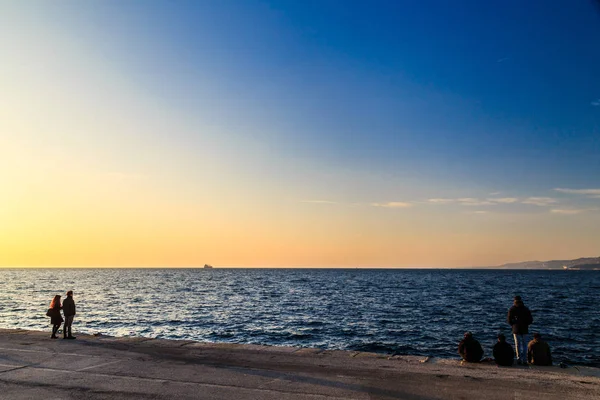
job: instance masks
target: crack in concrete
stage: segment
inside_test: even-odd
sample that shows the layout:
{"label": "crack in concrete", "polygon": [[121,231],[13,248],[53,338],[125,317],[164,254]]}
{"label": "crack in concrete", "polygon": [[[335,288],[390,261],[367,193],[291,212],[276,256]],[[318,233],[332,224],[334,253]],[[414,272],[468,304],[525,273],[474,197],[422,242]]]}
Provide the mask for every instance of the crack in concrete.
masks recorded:
{"label": "crack in concrete", "polygon": [[0,371],[0,374],[5,374],[3,373],[11,372],[17,370],[26,368],[32,366],[30,365],[23,365],[25,366],[20,366],[10,369],[2,371]]}

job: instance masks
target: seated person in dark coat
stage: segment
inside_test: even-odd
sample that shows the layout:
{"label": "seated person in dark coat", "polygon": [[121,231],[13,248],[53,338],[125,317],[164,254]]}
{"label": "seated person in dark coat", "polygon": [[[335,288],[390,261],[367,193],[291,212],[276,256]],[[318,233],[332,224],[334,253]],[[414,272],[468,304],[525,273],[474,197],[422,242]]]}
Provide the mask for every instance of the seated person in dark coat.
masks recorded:
{"label": "seated person in dark coat", "polygon": [[527,352],[527,356],[529,364],[541,366],[552,366],[552,358],[550,348],[548,344],[542,340],[540,333],[535,333],[533,340],[529,342]]}
{"label": "seated person in dark coat", "polygon": [[493,352],[493,356],[495,361],[497,365],[502,366],[512,366],[513,362],[514,354],[512,346],[506,342],[506,338],[504,334],[498,334],[498,342],[494,345]]}
{"label": "seated person in dark coat", "polygon": [[458,352],[465,361],[470,362],[479,362],[483,355],[483,350],[480,344],[473,336],[471,332],[465,332],[463,340],[459,344],[458,348]]}

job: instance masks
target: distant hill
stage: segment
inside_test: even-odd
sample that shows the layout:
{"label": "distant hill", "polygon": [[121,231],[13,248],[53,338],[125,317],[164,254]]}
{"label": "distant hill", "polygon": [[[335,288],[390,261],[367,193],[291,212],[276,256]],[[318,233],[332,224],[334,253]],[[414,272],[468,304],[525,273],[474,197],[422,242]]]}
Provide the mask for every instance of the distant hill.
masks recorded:
{"label": "distant hill", "polygon": [[600,257],[588,257],[586,258],[582,258],[571,260],[561,260],[539,261],[529,261],[514,263],[509,263],[497,266],[484,267],[484,268],[505,269],[563,269],[564,266],[570,267],[594,264],[592,265],[600,264]]}

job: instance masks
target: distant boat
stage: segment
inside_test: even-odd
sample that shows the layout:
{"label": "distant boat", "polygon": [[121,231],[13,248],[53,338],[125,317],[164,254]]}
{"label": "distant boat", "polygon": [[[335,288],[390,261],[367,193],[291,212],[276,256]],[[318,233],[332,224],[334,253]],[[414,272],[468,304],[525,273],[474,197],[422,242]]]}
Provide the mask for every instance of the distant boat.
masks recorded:
{"label": "distant boat", "polygon": [[207,269],[211,269],[214,267],[208,264],[205,264],[203,268]]}

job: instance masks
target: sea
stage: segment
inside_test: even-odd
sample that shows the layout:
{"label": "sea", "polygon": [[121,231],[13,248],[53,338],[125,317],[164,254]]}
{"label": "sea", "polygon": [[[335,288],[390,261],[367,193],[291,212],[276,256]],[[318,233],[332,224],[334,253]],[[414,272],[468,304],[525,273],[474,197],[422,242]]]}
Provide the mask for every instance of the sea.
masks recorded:
{"label": "sea", "polygon": [[60,269],[0,269],[0,327],[45,330],[50,333],[49,317],[44,316],[53,296],[73,289],[77,308],[73,332],[105,335],[194,340],[202,342],[221,342],[350,350],[394,354],[458,358],[457,346],[465,331],[471,331],[489,358],[498,333],[505,333],[512,345],[511,331],[505,317],[515,295],[520,295],[532,312],[534,320],[529,332],[540,332],[550,345],[555,362],[600,367],[600,271],[411,269],[67,269]]}

